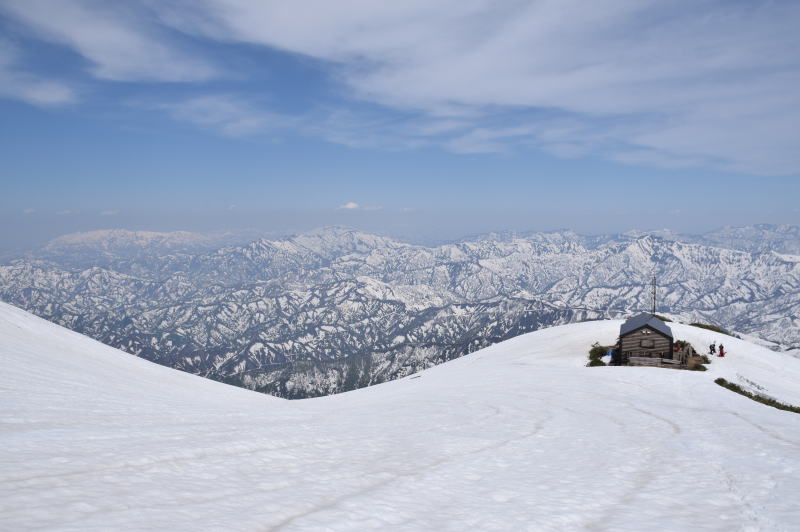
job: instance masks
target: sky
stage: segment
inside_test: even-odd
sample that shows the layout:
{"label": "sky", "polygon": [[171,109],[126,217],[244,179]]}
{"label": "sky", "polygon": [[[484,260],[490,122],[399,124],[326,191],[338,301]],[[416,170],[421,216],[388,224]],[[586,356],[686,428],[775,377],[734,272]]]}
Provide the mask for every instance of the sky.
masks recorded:
{"label": "sky", "polygon": [[276,2],[235,0],[0,0],[0,250],[23,249],[63,233],[104,228],[208,231],[247,228],[273,232],[302,230],[323,225],[344,225],[419,240],[447,239],[485,231],[571,229],[586,233],[663,228],[698,233],[721,226],[757,223],[800,223],[800,2],[790,1],[607,1],[547,0],[492,2],[479,0],[383,2],[361,0]]}

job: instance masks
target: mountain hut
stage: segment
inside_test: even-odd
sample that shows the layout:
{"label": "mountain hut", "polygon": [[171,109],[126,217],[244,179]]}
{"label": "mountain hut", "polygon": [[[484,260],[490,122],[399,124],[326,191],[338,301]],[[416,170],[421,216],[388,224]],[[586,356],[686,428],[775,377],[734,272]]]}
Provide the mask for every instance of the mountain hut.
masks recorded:
{"label": "mountain hut", "polygon": [[674,339],[671,329],[663,321],[651,314],[643,313],[629,319],[621,325],[619,339],[619,347],[621,354],[621,363],[629,365],[684,365],[685,361],[683,355],[674,351]]}

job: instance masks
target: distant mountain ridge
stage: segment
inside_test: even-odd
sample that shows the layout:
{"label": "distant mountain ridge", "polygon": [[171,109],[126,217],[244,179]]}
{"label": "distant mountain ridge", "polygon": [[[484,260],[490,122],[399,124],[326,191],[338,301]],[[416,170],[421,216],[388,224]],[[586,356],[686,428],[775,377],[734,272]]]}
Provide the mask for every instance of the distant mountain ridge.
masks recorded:
{"label": "distant mountain ridge", "polygon": [[185,231],[161,232],[119,229],[109,229],[72,233],[54,238],[41,247],[26,254],[27,258],[36,259],[51,260],[59,264],[80,267],[98,266],[136,257],[143,258],[172,254],[188,253],[193,254],[213,251],[225,246],[241,245],[259,238],[261,234],[254,230],[225,231],[209,233],[200,233]]}
{"label": "distant mountain ridge", "polygon": [[[132,232],[64,238],[40,252],[0,267],[0,298],[113,346],[172,367],[286,397],[322,395],[394,379],[533,329],[579,320],[622,315],[650,307],[649,280],[654,272],[659,281],[659,310],[693,320],[710,322],[794,349],[800,349],[800,257],[787,253],[800,243],[796,226],[759,226],[728,228],[696,237],[660,232],[585,237],[571,232],[491,234],[430,248],[343,227],[323,228],[281,239],[261,239],[245,244],[193,251],[194,239],[185,235],[145,237]],[[84,246],[99,250],[102,260],[93,252],[74,252]]]}

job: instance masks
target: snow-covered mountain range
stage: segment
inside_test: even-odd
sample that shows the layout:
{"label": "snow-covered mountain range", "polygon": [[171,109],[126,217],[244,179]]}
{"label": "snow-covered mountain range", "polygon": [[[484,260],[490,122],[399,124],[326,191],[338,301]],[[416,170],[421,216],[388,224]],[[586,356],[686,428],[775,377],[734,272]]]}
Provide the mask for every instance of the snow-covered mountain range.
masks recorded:
{"label": "snow-covered mountain range", "polygon": [[578,531],[705,530],[797,530],[800,526],[796,494],[800,488],[800,424],[795,413],[770,408],[713,384],[718,376],[787,403],[800,405],[800,359],[694,327],[672,324],[676,337],[700,346],[724,339],[728,357],[713,359],[706,372],[634,367],[585,367],[587,349],[594,342],[613,343],[620,320],[570,324],[526,334],[412,376],[354,392],[300,401],[287,401],[214,382],[152,364],[0,303],[0,519],[3,530],[327,530],[338,531],[497,530]]}
{"label": "snow-covered mountain range", "polygon": [[789,254],[800,249],[798,227],[761,225],[744,228],[728,228],[701,236],[677,235],[667,231],[588,237],[565,231],[547,233],[491,234],[433,247],[411,244],[342,227],[325,228],[285,238],[260,240],[211,250],[193,248],[197,239],[182,235],[172,238],[120,231],[63,238],[35,254],[0,266],[0,298],[115,347],[171,367],[285,397],[303,397],[328,394],[395,379],[543,326],[595,318],[618,317],[650,307],[650,278],[655,272],[659,283],[658,310],[688,321],[708,322],[773,343],[785,349],[800,349],[800,256]]}

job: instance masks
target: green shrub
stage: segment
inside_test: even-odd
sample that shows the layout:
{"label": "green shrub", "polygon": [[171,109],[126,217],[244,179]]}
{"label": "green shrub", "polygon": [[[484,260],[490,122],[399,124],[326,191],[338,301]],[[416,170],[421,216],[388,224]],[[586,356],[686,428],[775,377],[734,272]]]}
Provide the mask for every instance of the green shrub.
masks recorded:
{"label": "green shrub", "polygon": [[800,407],[795,406],[782,403],[774,399],[755,394],[745,390],[736,384],[730,382],[723,378],[717,378],[714,382],[721,386],[762,404],[781,410],[788,411],[800,414]]}
{"label": "green shrub", "polygon": [[689,325],[696,327],[713,331],[721,334],[730,335],[728,332],[721,328],[714,325],[699,323],[690,323]]}
{"label": "green shrub", "polygon": [[589,359],[597,359],[601,358],[606,355],[609,348],[605,346],[595,345],[589,350]]}
{"label": "green shrub", "polygon": [[592,346],[589,351],[589,358],[590,362],[586,365],[590,367],[601,366],[607,365],[601,360],[603,356],[605,356],[609,348],[608,346],[603,346],[596,342]]}
{"label": "green shrub", "polygon": [[711,362],[708,356],[706,355],[701,355],[700,358],[703,364],[710,364]]}
{"label": "green shrub", "polygon": [[695,371],[706,371],[707,369],[704,365],[700,364],[693,364],[695,365],[689,367],[690,370]]}

